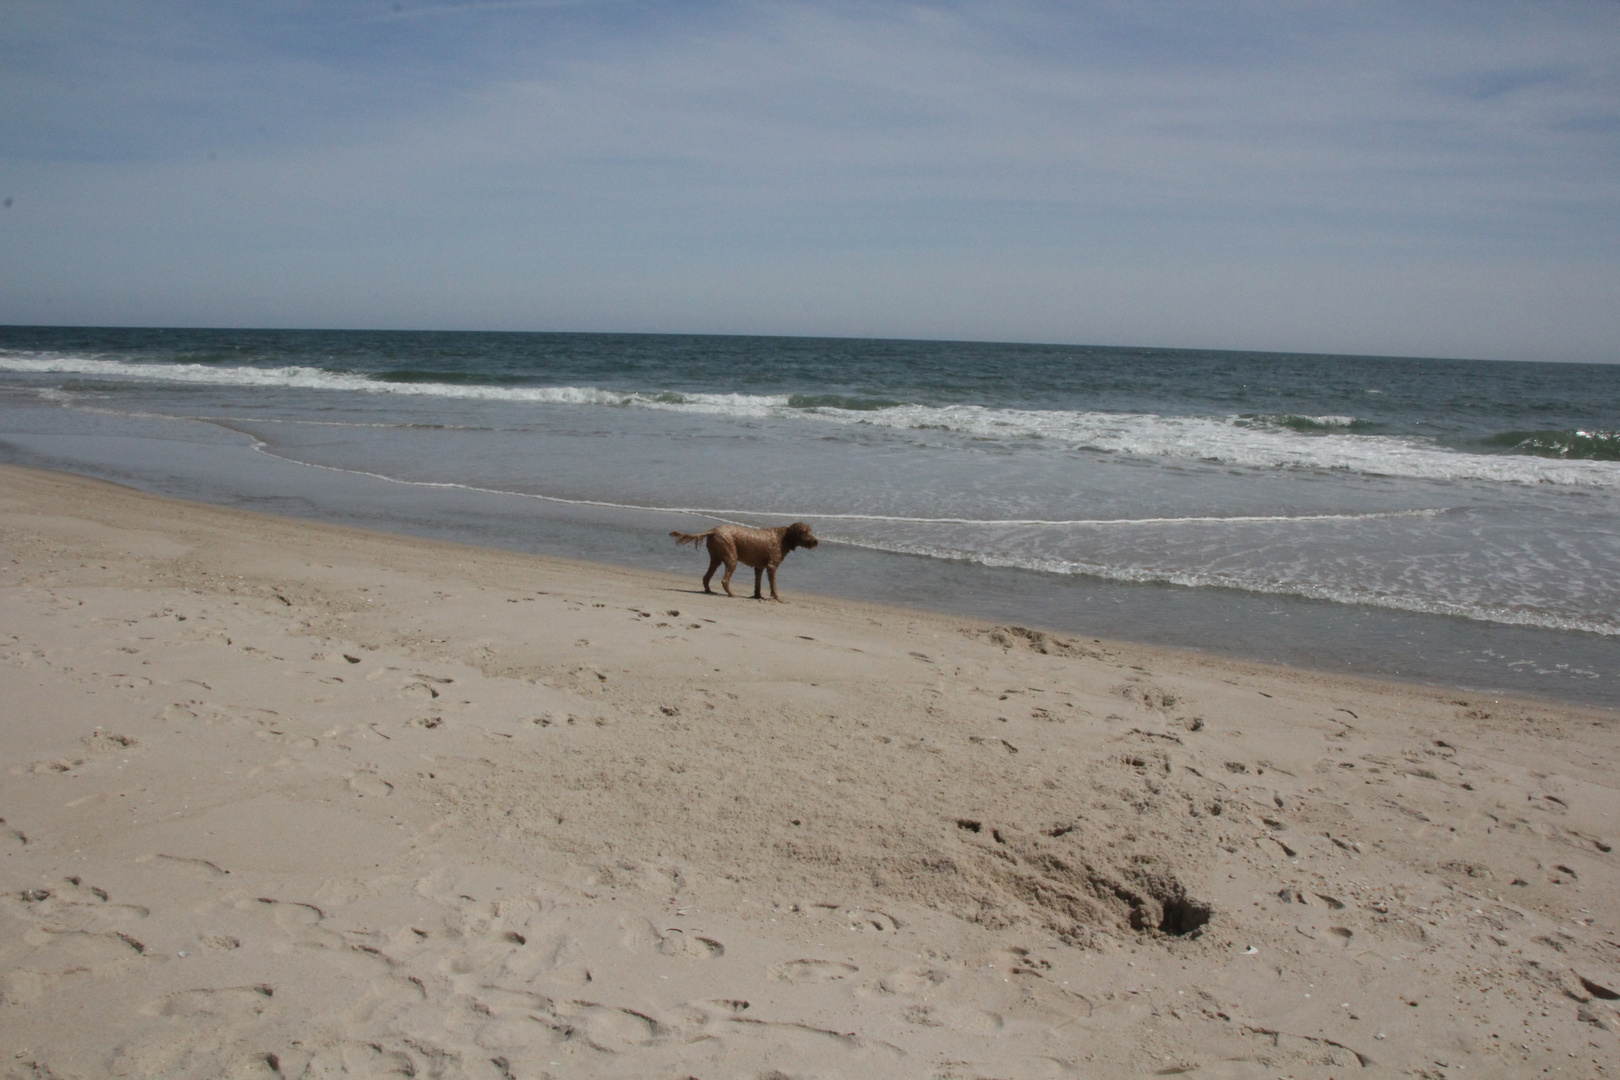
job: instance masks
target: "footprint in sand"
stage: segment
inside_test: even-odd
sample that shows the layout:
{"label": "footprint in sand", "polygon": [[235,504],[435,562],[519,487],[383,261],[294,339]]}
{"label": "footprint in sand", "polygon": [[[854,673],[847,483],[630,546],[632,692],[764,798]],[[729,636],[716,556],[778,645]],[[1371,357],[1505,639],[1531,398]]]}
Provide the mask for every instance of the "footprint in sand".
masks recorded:
{"label": "footprint in sand", "polygon": [[702,959],[714,959],[724,955],[725,949],[722,943],[712,938],[687,933],[677,927],[660,931],[656,925],[645,919],[639,919],[627,926],[621,940],[622,946],[635,952],[657,952],[667,956],[681,956]]}
{"label": "footprint in sand", "polygon": [[875,1069],[890,1067],[891,1063],[905,1056],[903,1051],[891,1044],[800,1023],[762,1021],[738,1016],[729,1019],[726,1041],[756,1041],[771,1048],[773,1055],[806,1056],[811,1061],[825,1062],[829,1054],[836,1054],[851,1066],[862,1069],[856,1075],[876,1075]]}
{"label": "footprint in sand", "polygon": [[393,789],[393,785],[383,780],[374,773],[362,772],[351,775],[348,779],[348,786],[360,796],[383,797],[389,795]]}
{"label": "footprint in sand", "polygon": [[1347,949],[1355,933],[1349,928],[1338,926],[1321,927],[1306,923],[1302,923],[1296,926],[1296,931],[1302,935],[1327,945],[1335,946]]}
{"label": "footprint in sand", "polygon": [[686,956],[701,959],[714,959],[723,955],[725,951],[724,946],[717,940],[707,937],[687,934],[681,930],[673,928],[665,932],[659,949],[663,954],[673,956]]}
{"label": "footprint in sand", "polygon": [[1284,801],[1281,795],[1273,788],[1255,785],[1247,785],[1238,789],[1239,793],[1253,803],[1264,807],[1282,809],[1284,805]]}
{"label": "footprint in sand", "polygon": [[549,1048],[565,1042],[569,1037],[569,1025],[562,1021],[547,1018],[542,1014],[503,1017],[489,1022],[479,1028],[474,1040],[479,1047],[489,1050],[507,1052]]}
{"label": "footprint in sand", "polygon": [[551,999],[541,994],[494,986],[486,986],[477,992],[475,999],[477,1007],[488,1015],[498,1017],[516,1014],[552,1013],[554,1007]]}
{"label": "footprint in sand", "polygon": [[590,1002],[571,1002],[558,1009],[558,1014],[572,1023],[576,1029],[582,1031],[588,1043],[597,1050],[612,1053],[617,1053],[650,1044],[666,1034],[665,1027],[650,1016],[628,1008],[606,1006]]}
{"label": "footprint in sand", "polygon": [[873,932],[893,932],[900,928],[899,921],[886,913],[827,903],[815,903],[806,905],[798,905],[798,909],[809,921],[836,920],[846,923],[850,929]]}
{"label": "footprint in sand", "polygon": [[54,992],[67,980],[85,978],[103,979],[124,975],[146,955],[146,945],[126,933],[55,929],[42,927],[25,934],[24,940],[33,948],[28,958],[29,968],[18,968],[0,975],[0,992],[9,1004],[26,1004]]}
{"label": "footprint in sand", "polygon": [[882,912],[853,909],[845,909],[841,913],[848,921],[851,928],[856,930],[883,933],[897,931],[900,926],[899,921]]}
{"label": "footprint in sand", "polygon": [[106,890],[84,883],[81,878],[75,876],[63,879],[49,887],[40,887],[0,897],[0,902],[32,921],[58,924],[70,918],[76,929],[117,933],[148,917],[151,910],[141,905],[112,902]]}
{"label": "footprint in sand", "polygon": [[168,995],[149,1004],[142,1011],[149,1015],[158,1015],[170,1017],[215,1017],[236,1020],[246,1019],[258,1016],[268,1009],[274,994],[273,988],[266,984],[252,986],[192,989]]}
{"label": "footprint in sand", "polygon": [[181,1076],[227,1076],[234,1080],[280,1080],[285,1076],[307,1076],[302,1067],[309,1057],[295,1050],[278,1053],[255,1050],[245,1052],[240,1043],[229,1048],[221,1043],[235,1042],[233,1027],[252,1022],[251,1014],[239,1020],[193,1013],[187,1020],[163,1027],[114,1050],[108,1075],[138,1077],[147,1080],[161,1080]]}
{"label": "footprint in sand", "polygon": [[206,727],[224,723],[241,723],[262,726],[272,725],[281,722],[281,716],[273,710],[234,704],[217,704],[198,699],[191,699],[184,703],[172,703],[164,707],[160,714],[160,719],[171,722],[202,722]]}
{"label": "footprint in sand", "polygon": [[153,863],[161,868],[182,871],[207,879],[216,879],[228,876],[229,871],[206,859],[157,853],[158,854],[137,858],[136,863]]}
{"label": "footprint in sand", "polygon": [[947,1027],[956,1032],[974,1035],[992,1035],[1004,1026],[1003,1018],[996,1013],[968,1008],[948,1006],[936,1007],[923,1005],[909,1007],[902,1015],[902,1019],[914,1025],[928,1027]]}
{"label": "footprint in sand", "polygon": [[312,1056],[303,1075],[314,1077],[358,1076],[378,1080],[394,1077],[406,1078],[418,1076],[418,1068],[408,1053],[401,1051],[388,1051],[377,1044],[349,1044],[340,1048],[323,1049]]}
{"label": "footprint in sand", "polygon": [[51,760],[36,762],[27,767],[27,771],[36,775],[62,774],[72,772],[80,766],[85,765],[85,760],[81,758],[60,758]]}
{"label": "footprint in sand", "polygon": [[[516,949],[506,944],[500,970],[503,975],[526,982],[542,979],[556,985],[577,987],[589,984],[593,978],[584,948],[570,936],[564,934],[542,941],[534,941]],[[466,970],[481,970],[483,964],[474,960],[474,954],[468,952],[463,956],[474,965]],[[451,960],[450,967],[454,970],[458,965],[458,960]]]}
{"label": "footprint in sand", "polygon": [[291,943],[297,946],[321,949],[342,948],[344,943],[340,937],[320,925],[325,917],[324,912],[314,905],[298,902],[282,901],[267,897],[261,897],[254,900],[242,900],[235,905],[239,910],[267,912]]}
{"label": "footprint in sand", "polygon": [[845,979],[859,971],[858,967],[852,964],[821,959],[800,959],[772,966],[767,972],[772,978],[795,984],[821,983]]}
{"label": "footprint in sand", "polygon": [[285,746],[293,749],[306,750],[316,749],[319,745],[318,740],[305,736],[293,736],[283,731],[266,728],[256,732],[256,738],[281,746]]}
{"label": "footprint in sand", "polygon": [[400,692],[402,696],[413,700],[430,701],[439,697],[438,690],[424,682],[412,682],[403,687]]}
{"label": "footprint in sand", "polygon": [[115,753],[128,752],[139,744],[134,737],[98,730],[88,736],[84,737],[82,741],[89,750],[95,753]]}
{"label": "footprint in sand", "polygon": [[943,984],[949,978],[946,973],[935,968],[924,966],[912,966],[889,973],[879,979],[878,986],[883,992],[898,995],[911,995],[928,992]]}

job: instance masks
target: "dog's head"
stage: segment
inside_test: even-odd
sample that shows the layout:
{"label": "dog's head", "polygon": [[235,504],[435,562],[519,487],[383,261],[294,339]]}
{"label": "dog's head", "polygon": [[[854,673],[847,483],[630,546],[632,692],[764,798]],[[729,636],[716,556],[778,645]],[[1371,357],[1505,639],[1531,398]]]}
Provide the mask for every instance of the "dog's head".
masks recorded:
{"label": "dog's head", "polygon": [[802,522],[798,522],[789,526],[785,535],[784,542],[785,549],[790,551],[800,547],[812,549],[818,545],[819,541],[813,534],[809,525]]}

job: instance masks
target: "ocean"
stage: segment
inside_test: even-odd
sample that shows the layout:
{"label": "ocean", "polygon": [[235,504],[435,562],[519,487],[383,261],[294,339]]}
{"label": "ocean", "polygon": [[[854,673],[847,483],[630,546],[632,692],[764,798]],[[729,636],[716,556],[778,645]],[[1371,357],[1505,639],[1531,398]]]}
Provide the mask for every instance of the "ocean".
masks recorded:
{"label": "ocean", "polygon": [[0,461],[74,471],[165,494],[401,532],[681,572],[697,580],[707,561],[666,536],[719,523],[811,522],[824,545],[791,557],[780,574],[783,593],[818,592],[1241,657],[1467,688],[1620,706],[1620,366],[920,341],[594,334],[11,328],[0,328]]}

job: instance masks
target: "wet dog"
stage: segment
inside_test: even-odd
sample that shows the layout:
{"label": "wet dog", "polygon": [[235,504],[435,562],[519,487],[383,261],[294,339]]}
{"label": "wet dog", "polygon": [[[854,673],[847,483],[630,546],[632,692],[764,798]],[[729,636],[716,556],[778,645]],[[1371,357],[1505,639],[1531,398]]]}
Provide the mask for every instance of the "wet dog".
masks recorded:
{"label": "wet dog", "polygon": [[669,533],[679,544],[692,544],[695,548],[701,540],[705,542],[711,561],[703,580],[704,592],[711,593],[710,582],[717,569],[724,563],[725,571],[720,583],[728,596],[734,596],[729,583],[739,562],[755,570],[755,589],[753,598],[762,599],[761,576],[768,573],[772,599],[781,602],[776,586],[776,569],[788,553],[797,548],[815,549],[819,542],[807,524],[799,522],[774,529],[763,529],[732,525],[724,525],[700,534],[688,534],[677,531]]}

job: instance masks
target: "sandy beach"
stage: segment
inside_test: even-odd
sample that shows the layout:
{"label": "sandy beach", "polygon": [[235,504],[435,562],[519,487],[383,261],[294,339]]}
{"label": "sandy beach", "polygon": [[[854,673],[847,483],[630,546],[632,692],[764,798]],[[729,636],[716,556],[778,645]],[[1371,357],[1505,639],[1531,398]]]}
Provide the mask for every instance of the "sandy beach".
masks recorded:
{"label": "sandy beach", "polygon": [[762,1078],[1613,1076],[1620,1020],[1620,715],[1601,710],[1332,676],[814,597],[797,591],[792,558],[780,574],[786,606],[700,593],[701,558],[680,578],[393,536],[166,499],[64,474],[0,466],[0,1049],[4,1077],[575,1077]]}

